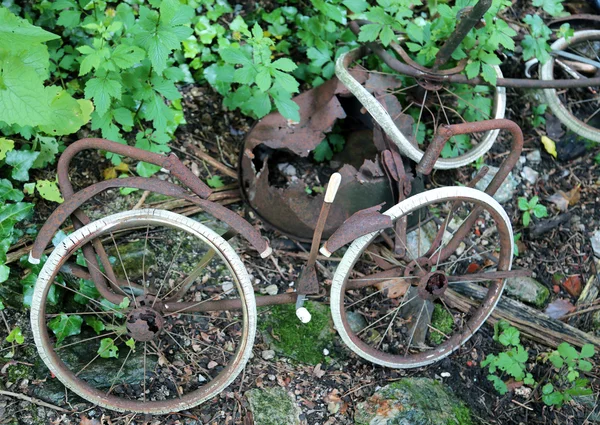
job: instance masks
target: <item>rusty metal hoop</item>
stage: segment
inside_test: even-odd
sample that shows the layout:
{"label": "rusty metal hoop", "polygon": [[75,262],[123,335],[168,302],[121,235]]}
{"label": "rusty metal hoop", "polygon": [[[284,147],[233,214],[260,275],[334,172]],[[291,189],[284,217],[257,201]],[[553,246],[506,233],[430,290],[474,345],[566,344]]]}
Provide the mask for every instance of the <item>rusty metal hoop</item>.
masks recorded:
{"label": "rusty metal hoop", "polygon": [[[360,257],[382,231],[377,231],[355,240],[346,252],[334,275],[331,291],[331,310],[335,326],[345,344],[361,357],[376,364],[394,368],[411,368],[425,366],[446,357],[463,345],[485,321],[496,305],[503,290],[505,280],[490,274],[487,295],[462,330],[455,333],[447,340],[434,348],[413,353],[407,353],[412,341],[409,341],[406,354],[389,353],[379,346],[373,347],[359,336],[361,331],[353,330],[345,303],[346,291],[354,291],[358,282],[350,282],[352,272]],[[509,217],[499,204],[490,196],[475,189],[464,187],[443,187],[420,193],[401,202],[386,212],[395,221],[432,204],[440,202],[448,202],[453,204],[464,201],[476,205],[475,211],[485,211],[494,221],[499,235],[500,249],[497,270],[501,272],[510,270],[512,263],[513,235]],[[443,260],[453,253],[462,239],[457,231],[445,248],[430,255],[424,254],[430,258],[439,254]],[[413,286],[419,282],[419,292],[423,292],[423,276],[415,276]],[[398,312],[391,311],[394,315],[386,331],[388,331]],[[429,292],[437,297],[439,296],[437,287]],[[380,272],[385,278],[389,281],[389,272]],[[369,298],[372,305],[379,305],[373,298]],[[434,270],[423,270],[424,276]],[[374,280],[366,276],[357,279]],[[389,317],[385,310],[381,313]],[[382,333],[386,326],[382,324]],[[453,295],[450,290],[448,296]]]}
{"label": "rusty metal hoop", "polygon": [[[34,290],[30,317],[35,343],[41,358],[55,376],[68,388],[90,402],[116,411],[155,414],[164,414],[191,408],[215,396],[230,384],[242,370],[250,357],[256,329],[256,305],[252,286],[246,269],[233,248],[220,236],[210,229],[190,218],[169,211],[149,209],[142,209],[115,214],[95,221],[77,230],[65,238],[52,252],[41,271]],[[60,357],[60,350],[55,348],[48,329],[46,303],[47,295],[59,271],[69,256],[93,239],[121,230],[144,227],[154,225],[185,232],[207,246],[209,250],[213,250],[228,269],[233,279],[232,286],[236,288],[241,299],[242,321],[237,349],[223,369],[216,370],[216,376],[198,388],[192,387],[189,393],[180,394],[179,382],[173,382],[177,391],[168,400],[146,400],[146,375],[144,374],[144,396],[134,397],[126,393],[123,397],[108,393],[95,387],[76,374]],[[142,345],[154,337],[149,331],[158,333],[166,325],[163,319],[173,317],[171,321],[182,319],[174,313],[165,314],[164,309],[154,305],[150,296],[144,304],[140,298],[131,298],[130,308],[121,311],[127,319],[127,329]],[[149,317],[152,325],[138,331],[135,327]],[[112,384],[119,379],[120,369]],[[145,366],[146,346],[143,345]],[[192,374],[191,378],[198,380],[198,375]]]}

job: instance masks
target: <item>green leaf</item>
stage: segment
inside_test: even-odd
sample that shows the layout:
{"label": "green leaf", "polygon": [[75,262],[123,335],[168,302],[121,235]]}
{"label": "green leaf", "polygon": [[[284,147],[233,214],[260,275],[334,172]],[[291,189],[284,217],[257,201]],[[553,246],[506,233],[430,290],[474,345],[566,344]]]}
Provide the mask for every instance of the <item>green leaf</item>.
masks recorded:
{"label": "green leaf", "polygon": [[551,354],[550,354],[548,358],[551,363],[557,368],[561,368],[564,364],[564,362],[562,358],[559,353],[555,351]]}
{"label": "green leaf", "polygon": [[245,66],[252,65],[251,59],[247,57],[239,47],[235,48],[233,47],[224,48],[219,50],[219,54],[223,60],[227,63],[232,64],[241,64]]}
{"label": "green leaf", "polygon": [[364,11],[368,8],[369,4],[364,0],[345,0],[341,3],[344,5],[353,12],[358,14]]}
{"label": "green leaf", "polygon": [[15,342],[18,344],[22,344],[24,341],[24,336],[23,336],[20,328],[19,327],[15,327],[6,338],[6,341],[10,343]]}
{"label": "green leaf", "polygon": [[554,17],[564,14],[564,8],[562,4],[562,0],[533,0],[532,3],[534,7],[542,7],[545,12]]}
{"label": "green leaf", "polygon": [[133,120],[133,112],[126,108],[120,107],[122,108],[117,108],[113,110],[113,116],[116,122],[126,127],[131,127],[134,125]]}
{"label": "green leaf", "polygon": [[530,222],[531,216],[529,211],[525,211],[523,214],[523,218],[522,219],[524,227],[526,227],[528,226]]}
{"label": "green leaf", "polygon": [[0,179],[0,202],[10,200],[8,201],[20,202],[24,196],[23,192],[17,189],[13,188],[12,184],[9,180],[5,179]]}
{"label": "green leaf", "polygon": [[81,99],[77,100],[72,97],[67,91],[55,86],[45,88],[49,98],[49,110],[50,118],[47,123],[40,125],[40,129],[47,134],[50,134],[54,136],[72,134],[78,130],[90,120],[90,116],[93,110],[93,106],[90,101]]}
{"label": "green leaf", "polygon": [[265,68],[258,72],[256,76],[255,81],[258,87],[261,91],[265,92],[270,88],[271,84],[271,75],[269,71],[269,69]]}
{"label": "green leaf", "polygon": [[219,188],[224,186],[224,184],[220,176],[216,175],[214,175],[205,181],[207,183],[209,187],[215,188]]}
{"label": "green leaf", "polygon": [[500,65],[501,63],[500,59],[492,52],[487,52],[482,50],[479,55],[479,59],[484,63],[491,65]]}
{"label": "green leaf", "polygon": [[470,63],[465,67],[465,73],[466,71],[467,78],[471,79],[477,77],[479,74],[480,69],[480,65],[481,65],[479,61],[474,61]]}
{"label": "green leaf", "polygon": [[545,395],[552,393],[554,391],[554,387],[550,382],[542,387],[542,393]]}
{"label": "green leaf", "polygon": [[98,355],[103,358],[118,358],[118,347],[114,344],[114,340],[110,338],[103,338],[101,341],[100,346],[97,351]]}
{"label": "green leaf", "polygon": [[0,299],[0,311],[4,310],[5,308],[5,307],[2,301]]}
{"label": "green leaf", "polygon": [[566,342],[562,342],[557,348],[558,353],[567,361],[576,359],[580,356],[579,355],[576,349],[568,343]]}
{"label": "green leaf", "polygon": [[[563,395],[560,392],[556,391],[549,394],[543,394],[542,399],[546,405],[551,406],[551,405],[555,405],[557,406],[562,405],[564,399]],[[552,384],[547,384],[550,385]]]}
{"label": "green leaf", "polygon": [[423,44],[424,31],[423,27],[417,25],[411,22],[407,25],[406,30],[406,32],[408,36],[411,40],[420,44]]}
{"label": "green leaf", "polygon": [[283,72],[277,70],[273,70],[272,73],[276,81],[283,89],[289,93],[297,93],[299,90],[299,85],[295,78],[292,76]]}
{"label": "green leaf", "polygon": [[41,43],[52,40],[59,39],[60,37],[44,30],[31,24],[26,20],[18,17],[13,14],[6,8],[2,7],[0,10],[0,46],[11,51],[16,51],[27,50],[32,44]]}
{"label": "green leaf", "polygon": [[503,395],[507,393],[508,389],[506,385],[498,376],[494,375],[489,375],[488,374],[487,379],[492,382],[494,387],[499,394]]}
{"label": "green leaf", "polygon": [[[282,71],[289,72],[294,71],[297,67],[297,65],[291,60],[287,58],[282,58],[275,60],[271,65],[273,67]],[[308,56],[308,51],[307,54]]]}
{"label": "green leaf", "polygon": [[515,346],[520,344],[520,332],[515,328],[511,326],[504,331],[498,338],[499,342],[505,346],[511,345]]}
{"label": "green leaf", "polygon": [[591,344],[586,344],[581,348],[581,352],[580,357],[583,358],[589,358],[594,356],[595,354],[595,349],[593,345]]}
{"label": "green leaf", "polygon": [[534,206],[533,210],[533,214],[538,218],[541,218],[549,216],[548,215],[546,207],[540,204],[538,204]]}
{"label": "green leaf", "polygon": [[97,318],[93,316],[86,316],[85,319],[85,323],[93,329],[98,336],[105,328],[105,326],[103,322]]}
{"label": "green leaf", "polygon": [[135,352],[135,340],[133,338],[129,338],[125,343],[125,345],[129,347],[131,350]]}
{"label": "green leaf", "polygon": [[322,162],[326,160],[331,160],[333,156],[333,152],[329,144],[325,138],[324,140],[319,143],[313,151],[313,158],[318,162]]}
{"label": "green leaf", "polygon": [[253,66],[244,66],[244,67],[236,69],[233,75],[233,81],[238,83],[247,85],[252,84],[255,80],[257,73]]}
{"label": "green leaf", "polygon": [[311,59],[311,65],[318,67],[323,67],[327,62],[331,61],[331,52],[327,51],[324,52],[314,47],[310,47],[306,53],[308,58]]}
{"label": "green leaf", "polygon": [[376,40],[383,26],[379,24],[368,24],[361,27],[358,39],[359,42],[370,42]]}
{"label": "green leaf", "polygon": [[485,81],[495,86],[497,81],[497,75],[495,70],[491,65],[483,63],[481,68],[482,70],[482,76]]}
{"label": "green leaf", "polygon": [[39,143],[39,155],[34,162],[32,168],[38,169],[46,167],[49,164],[53,163],[57,154],[58,154],[59,145],[55,137],[46,137],[39,135],[36,138]]}
{"label": "green leaf", "polygon": [[57,185],[56,181],[42,180],[38,180],[36,183],[36,188],[41,197],[47,200],[59,203],[65,202],[61,195],[60,191]]}
{"label": "green leaf", "polygon": [[390,27],[390,26],[385,25],[382,29],[379,35],[382,44],[387,47],[393,40],[394,42],[395,35],[393,31]]}
{"label": "green leaf", "polygon": [[81,20],[81,13],[76,10],[65,10],[60,13],[58,20],[56,22],[57,25],[63,26],[66,28],[75,28],[80,24]]}
{"label": "green leaf", "polygon": [[6,153],[12,151],[14,148],[14,142],[11,140],[4,138],[0,138],[0,160],[1,160],[5,159],[6,155]]}
{"label": "green leaf", "polygon": [[578,364],[579,369],[583,372],[590,372],[593,368],[593,366],[591,362],[584,360],[580,360]]}
{"label": "green leaf", "polygon": [[280,98],[274,98],[275,105],[277,109],[285,118],[294,122],[300,122],[299,107],[297,103],[292,100],[279,97]]}
{"label": "green leaf", "polygon": [[0,207],[0,229],[4,231],[13,226],[17,222],[29,217],[33,209],[33,204],[29,203],[21,202],[11,204],[6,204]]}
{"label": "green leaf", "polygon": [[75,294],[73,298],[77,303],[85,305],[92,299],[92,300],[100,297],[100,293],[96,288],[94,282],[89,280],[84,279],[80,279],[79,284],[79,291]]}
{"label": "green leaf", "polygon": [[110,55],[110,58],[118,68],[123,69],[128,69],[135,65],[139,63],[146,57],[146,53],[140,48],[136,46],[130,46],[123,44],[118,44],[115,48]]}
{"label": "green leaf", "polygon": [[0,264],[0,283],[4,282],[7,280],[8,280],[10,273],[10,268],[7,266],[3,264]]}
{"label": "green leaf", "polygon": [[518,200],[518,208],[522,211],[528,211],[529,209],[529,204],[526,198],[524,197],[519,197]]}
{"label": "green leaf", "polygon": [[83,321],[82,317],[78,315],[68,315],[64,313],[60,313],[60,315],[51,320],[48,324],[48,328],[50,328],[53,332],[57,338],[57,343],[59,344],[65,339],[70,336],[76,335],[80,334]]}
{"label": "green leaf", "polygon": [[122,301],[118,304],[117,308],[121,309],[125,309],[129,307],[130,303],[130,299],[128,297],[124,297]]}
{"label": "green leaf", "polygon": [[23,150],[17,151],[13,150],[13,151],[7,153],[5,160],[7,164],[13,166],[12,170],[11,177],[16,180],[21,181],[25,181],[29,180],[29,170],[38,156],[40,152],[34,152]]}
{"label": "green leaf", "polygon": [[93,78],[86,83],[85,90],[85,95],[86,99],[93,99],[96,110],[99,115],[103,115],[108,111],[111,102],[111,98],[120,99],[121,95],[122,86],[119,81],[112,79],[105,75],[105,76]]}
{"label": "green leaf", "polygon": [[246,102],[244,106],[254,113],[257,118],[261,118],[270,113],[272,106],[270,98],[268,94],[264,93],[257,92]]}
{"label": "green leaf", "polygon": [[158,172],[161,168],[160,166],[140,161],[136,166],[136,171],[139,176],[144,177],[150,177]]}

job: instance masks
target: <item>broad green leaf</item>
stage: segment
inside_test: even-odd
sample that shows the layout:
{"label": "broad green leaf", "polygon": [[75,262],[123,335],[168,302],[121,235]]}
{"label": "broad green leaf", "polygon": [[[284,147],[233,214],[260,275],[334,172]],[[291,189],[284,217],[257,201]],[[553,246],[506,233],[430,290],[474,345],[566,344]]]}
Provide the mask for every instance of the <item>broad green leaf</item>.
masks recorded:
{"label": "broad green leaf", "polygon": [[384,26],[379,35],[382,44],[387,47],[395,38],[395,35],[393,31],[388,25]]}
{"label": "broad green leaf", "polygon": [[276,81],[286,92],[291,93],[297,93],[299,90],[299,85],[295,78],[292,76],[283,72],[277,70],[273,70],[272,74]]}
{"label": "broad green leaf", "polygon": [[244,67],[236,69],[233,75],[233,81],[242,84],[248,84],[246,85],[252,84],[255,80],[257,73],[253,66],[244,66]]}
{"label": "broad green leaf", "polygon": [[489,83],[495,86],[497,81],[497,75],[494,69],[491,65],[485,63],[481,65],[482,71],[482,75],[484,80]]}
{"label": "broad green leaf", "polygon": [[2,301],[0,301],[0,311],[4,310],[5,308],[5,307]]}
{"label": "broad green leaf", "polygon": [[59,39],[60,37],[44,30],[31,24],[26,20],[18,17],[13,14],[6,8],[2,7],[0,10],[0,45],[5,49],[16,51],[27,50],[32,44],[39,43],[43,43],[50,40]]}
{"label": "broad green leaf", "polygon": [[494,375],[489,375],[488,374],[487,379],[492,382],[494,387],[499,394],[504,395],[508,390],[507,386],[506,385],[498,376]]}
{"label": "broad green leaf", "polygon": [[278,111],[286,118],[295,122],[300,122],[299,107],[297,103],[290,99],[280,98],[274,98],[275,105]]}
{"label": "broad green leaf", "polygon": [[59,203],[65,202],[61,195],[60,191],[57,185],[56,181],[42,180],[38,180],[36,183],[36,188],[41,197],[47,200]]}
{"label": "broad green leaf", "polygon": [[114,340],[110,338],[103,338],[101,341],[100,346],[97,351],[98,355],[103,358],[118,358],[118,347],[114,344]]}
{"label": "broad green leaf", "polygon": [[515,328],[511,326],[504,331],[499,337],[499,342],[505,346],[511,345],[515,346],[520,343],[520,332]]}
{"label": "broad green leaf", "polygon": [[379,24],[368,24],[363,26],[362,26],[359,34],[358,41],[361,42],[370,42],[376,40],[383,26]]}
{"label": "broad green leaf", "polygon": [[542,7],[545,12],[554,17],[556,16],[560,16],[564,14],[564,8],[562,4],[562,0],[533,0],[532,4],[535,7]]}
{"label": "broad green leaf", "polygon": [[586,344],[581,348],[581,352],[580,357],[583,358],[589,358],[594,356],[595,354],[595,350],[593,345],[591,344]]}
{"label": "broad green leaf", "polygon": [[10,272],[10,268],[7,266],[3,264],[0,264],[0,283],[4,282],[8,279]]}
{"label": "broad green leaf", "polygon": [[232,64],[241,64],[245,66],[252,65],[251,59],[246,56],[240,48],[228,47],[227,48],[223,48],[219,50],[219,54],[223,60],[227,63]]}
{"label": "broad green leaf", "polygon": [[146,51],[154,69],[158,75],[162,75],[162,73],[167,67],[167,61],[170,53],[175,49],[179,48],[179,40],[177,34],[171,29],[166,27],[160,26],[155,32],[144,32],[137,35],[136,40]]}
{"label": "broad green leaf", "polygon": [[93,329],[97,335],[106,328],[103,322],[97,318],[93,316],[89,316],[85,316],[85,323]]}
{"label": "broad green leaf", "polygon": [[118,68],[123,69],[128,69],[133,66],[141,62],[145,58],[146,54],[142,49],[136,46],[130,46],[123,44],[118,44],[115,48],[110,55],[110,58]]}
{"label": "broad green leaf", "polygon": [[528,211],[529,209],[529,204],[526,198],[524,197],[519,197],[518,200],[518,206],[521,211]]}
{"label": "broad green leaf", "polygon": [[555,351],[548,357],[549,361],[557,368],[561,368],[564,364],[564,362],[561,356]]}
{"label": "broad green leaf", "polygon": [[65,339],[70,336],[76,335],[80,334],[83,321],[82,317],[78,315],[68,315],[64,313],[60,313],[60,315],[51,320],[48,324],[48,326],[53,332],[57,338],[57,343],[59,344]]}
{"label": "broad green leaf", "polygon": [[119,81],[112,79],[105,75],[105,76],[93,78],[86,83],[85,90],[85,95],[86,99],[93,99],[98,114],[102,115],[108,111],[112,98],[117,99],[121,98],[122,85]]}
{"label": "broad green leaf", "polygon": [[554,391],[554,387],[550,382],[542,387],[542,392],[544,395],[552,393]]}
{"label": "broad green leaf", "polygon": [[33,164],[32,168],[38,169],[46,167],[49,164],[53,163],[58,152],[59,146],[56,138],[52,137],[46,137],[39,135],[35,137],[39,144],[39,154]]}
{"label": "broad green leaf", "polygon": [[5,159],[6,155],[6,153],[12,151],[14,148],[14,142],[11,140],[4,138],[0,138],[0,160],[1,160]]}
{"label": "broad green leaf", "polygon": [[126,108],[120,107],[122,108],[116,108],[113,112],[113,116],[116,122],[126,127],[132,127],[134,123],[133,122],[133,112]]}
{"label": "broad green leaf", "polygon": [[256,75],[255,80],[256,84],[261,91],[266,92],[271,86],[271,76],[269,70],[266,68],[264,68]]}
{"label": "broad green leaf", "polygon": [[272,107],[270,98],[268,94],[264,93],[257,92],[246,102],[244,106],[255,114],[257,118],[261,118],[270,113]]}
{"label": "broad green leaf", "polygon": [[333,156],[333,152],[326,138],[318,144],[313,151],[313,158],[318,162],[322,162],[326,160],[331,160]]}
{"label": "broad green leaf", "polygon": [[23,150],[18,151],[14,150],[7,153],[5,160],[7,164],[12,166],[12,170],[11,177],[16,180],[21,181],[25,181],[29,180],[29,170],[38,156],[40,152],[34,152]]}
{"label": "broad green leaf", "polygon": [[316,48],[312,47],[307,50],[306,54],[309,59],[311,59],[311,65],[315,66],[320,68],[320,67],[324,66],[327,62],[331,61],[331,52],[327,51],[324,52]]}
{"label": "broad green leaf", "polygon": [[540,204],[538,204],[534,206],[533,211],[534,215],[538,218],[541,218],[549,216],[548,215],[546,207]]}
{"label": "broad green leaf", "polygon": [[543,394],[542,399],[546,405],[554,405],[558,406],[562,404],[564,399],[563,394],[557,391],[555,391],[549,394]]}
{"label": "broad green leaf", "polygon": [[163,77],[154,77],[151,81],[153,89],[162,95],[167,99],[171,101],[182,98],[180,93],[175,85],[174,81],[162,78]]}
{"label": "broad green leaf", "polygon": [[7,179],[0,179],[0,202],[10,200],[8,201],[20,202],[24,196],[23,192],[17,189],[13,188],[12,183]]}
{"label": "broad green leaf", "polygon": [[473,61],[468,64],[465,68],[465,73],[466,71],[467,78],[471,79],[477,77],[479,73],[480,69],[480,62],[476,61]]}
{"label": "broad green leaf", "polygon": [[557,348],[558,353],[567,361],[575,359],[579,357],[579,354],[578,354],[576,349],[568,343],[566,342],[562,342]]}
{"label": "broad green leaf", "polygon": [[23,336],[20,328],[19,327],[15,327],[6,338],[6,341],[12,343],[12,342],[16,342],[18,344],[23,344],[24,340],[24,336]]}
{"label": "broad green leaf", "polygon": [[528,226],[530,222],[531,216],[529,211],[524,211],[522,221],[523,219],[523,224],[526,228]]}
{"label": "broad green leaf", "polygon": [[417,25],[411,22],[406,27],[406,32],[408,36],[411,40],[420,44],[423,44],[424,40],[424,31],[423,27]]}
{"label": "broad green leaf", "polygon": [[29,217],[33,209],[33,204],[29,203],[21,202],[11,204],[6,204],[0,207],[0,229],[4,231],[13,226],[17,222]]}
{"label": "broad green leaf", "polygon": [[341,3],[344,5],[353,12],[356,13],[360,13],[364,11],[368,8],[369,4],[364,0],[345,0]]}
{"label": "broad green leaf", "polygon": [[90,115],[93,110],[93,104],[88,100],[76,100],[65,90],[63,90],[56,86],[46,87],[48,93],[50,118],[47,123],[40,125],[40,129],[47,134],[55,136],[71,134],[77,131],[90,120]]}
{"label": "broad green leaf", "polygon": [[96,299],[100,297],[99,291],[97,290],[93,281],[88,280],[84,279],[80,279],[79,284],[79,288],[78,293],[75,294],[73,298],[77,302],[84,305],[88,303],[92,299]]}
{"label": "broad green leaf", "polygon": [[161,168],[160,166],[140,161],[136,166],[136,171],[139,176],[144,177],[150,177],[158,172]]}
{"label": "broad green leaf", "polygon": [[276,60],[271,64],[272,66],[273,67],[282,71],[289,72],[294,71],[297,67],[297,65],[291,60],[287,58],[281,58]]}
{"label": "broad green leaf", "polygon": [[135,340],[133,338],[129,338],[125,343],[125,345],[129,347],[131,350],[135,352]]}
{"label": "broad green leaf", "polygon": [[130,299],[126,297],[125,296],[121,302],[117,307],[120,309],[126,309],[130,304]]}
{"label": "broad green leaf", "polygon": [[68,28],[74,28],[78,26],[81,22],[81,13],[77,10],[63,10],[60,14],[56,24]]}
{"label": "broad green leaf", "polygon": [[224,184],[220,176],[216,175],[213,175],[213,176],[207,179],[206,182],[210,188],[219,188],[224,186]]}

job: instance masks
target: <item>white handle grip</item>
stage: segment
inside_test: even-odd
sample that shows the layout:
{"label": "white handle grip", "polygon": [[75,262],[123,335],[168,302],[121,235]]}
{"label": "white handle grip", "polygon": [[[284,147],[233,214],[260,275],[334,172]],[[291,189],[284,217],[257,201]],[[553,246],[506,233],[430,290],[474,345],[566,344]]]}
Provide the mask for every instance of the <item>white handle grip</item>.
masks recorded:
{"label": "white handle grip", "polygon": [[341,174],[336,172],[336,173],[332,174],[328,183],[324,199],[324,203],[333,203],[337,192],[341,183]]}
{"label": "white handle grip", "polygon": [[296,314],[298,318],[301,322],[305,324],[310,322],[311,318],[311,314],[305,307],[301,307],[296,310]]}

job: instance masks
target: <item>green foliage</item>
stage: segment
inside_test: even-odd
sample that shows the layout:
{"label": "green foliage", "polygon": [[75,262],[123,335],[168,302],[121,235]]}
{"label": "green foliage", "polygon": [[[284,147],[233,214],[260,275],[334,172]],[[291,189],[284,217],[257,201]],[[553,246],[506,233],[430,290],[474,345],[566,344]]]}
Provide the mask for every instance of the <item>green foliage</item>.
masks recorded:
{"label": "green foliage", "polygon": [[531,373],[527,372],[526,365],[528,358],[528,354],[524,347],[520,344],[520,332],[505,321],[499,321],[494,326],[494,340],[505,346],[505,350],[497,355],[489,354],[481,364],[481,367],[487,367],[489,372],[487,379],[492,382],[496,390],[501,394],[505,394],[509,390],[501,376],[507,376],[512,377],[515,381],[522,382],[526,385],[533,385],[535,382]]}
{"label": "green foliage", "polygon": [[12,330],[6,338],[6,341],[10,343],[16,342],[18,344],[23,344],[24,342],[24,337],[22,334],[20,327],[16,326],[18,327],[13,328]]}
{"label": "green foliage", "polygon": [[548,217],[547,208],[539,203],[539,196],[534,196],[529,200],[525,197],[518,197],[518,208],[523,212],[522,221],[523,224],[526,228],[529,224],[531,219],[531,214],[538,218]]}
{"label": "green foliage", "polygon": [[536,127],[540,127],[545,124],[546,121],[544,115],[546,111],[547,107],[547,104],[542,104],[535,106],[532,108],[533,116],[531,120],[533,126]]}
{"label": "green foliage", "polygon": [[333,154],[342,151],[345,144],[345,139],[339,134],[332,133],[326,136],[313,151],[313,158],[318,162],[322,162],[331,160],[333,158]]}
{"label": "green foliage", "polygon": [[591,372],[593,368],[591,360],[595,354],[595,347],[591,344],[587,344],[582,347],[580,351],[564,341],[552,352],[547,356],[547,360],[555,367],[555,373],[551,377],[551,381],[542,387],[542,399],[546,405],[554,405],[560,407],[564,402],[568,402],[575,396],[579,396],[592,394],[589,380],[580,377],[580,372]]}
{"label": "green foliage", "polygon": [[527,60],[535,57],[543,64],[547,62],[550,58],[549,53],[551,49],[548,43],[552,32],[544,23],[542,19],[539,15],[528,15],[524,18],[524,22],[529,26],[530,34],[525,35],[525,36],[521,43],[523,50],[523,59]]}
{"label": "green foliage", "polygon": [[98,355],[103,358],[118,358],[119,354],[118,355],[119,348],[115,345],[115,341],[111,338],[104,338],[100,341],[100,345],[97,351]]}
{"label": "green foliage", "polygon": [[67,338],[67,337],[80,334],[83,321],[82,317],[78,315],[68,315],[64,313],[59,313],[61,314],[57,316],[48,323],[48,327],[52,330],[57,339],[56,341],[58,345]]}
{"label": "green foliage", "polygon": [[431,327],[439,331],[438,333],[434,330],[430,330],[429,334],[429,338],[432,343],[436,345],[440,344],[444,341],[445,337],[444,335],[450,335],[454,326],[454,319],[452,315],[443,307],[439,304],[435,304],[433,314],[432,312]]}
{"label": "green foliage", "polygon": [[220,176],[214,175],[206,180],[206,184],[207,183],[209,187],[214,188],[219,188],[224,186],[224,184]]}

